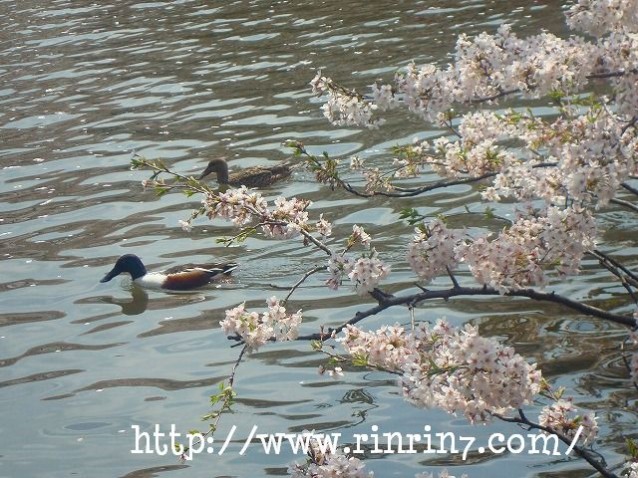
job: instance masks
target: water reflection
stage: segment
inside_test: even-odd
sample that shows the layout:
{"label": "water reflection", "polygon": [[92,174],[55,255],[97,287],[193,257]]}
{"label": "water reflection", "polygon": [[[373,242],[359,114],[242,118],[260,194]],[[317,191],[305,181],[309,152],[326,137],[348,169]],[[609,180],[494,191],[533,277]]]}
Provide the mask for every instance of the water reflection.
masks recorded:
{"label": "water reflection", "polygon": [[121,313],[125,315],[138,315],[146,311],[148,307],[149,301],[148,293],[145,290],[138,286],[131,286],[131,299],[120,299],[112,297],[100,297],[99,300],[104,303],[118,305],[121,309]]}
{"label": "water reflection", "polygon": [[98,345],[90,345],[71,343],[57,342],[40,345],[29,349],[19,356],[2,359],[0,361],[0,367],[4,367],[13,365],[20,360],[24,358],[42,354],[47,354],[56,353],[79,350],[101,350],[122,345],[122,343],[118,343]]}
{"label": "water reflection", "polygon": [[[84,320],[85,324],[98,321],[112,317],[117,317],[121,315],[139,315],[149,310],[160,310],[164,311],[190,304],[194,304],[207,301],[207,295],[204,291],[210,292],[216,289],[212,288],[177,293],[170,291],[159,291],[153,292],[154,299],[150,300],[147,290],[127,279],[123,279],[124,288],[130,295],[130,297],[122,298],[110,296],[104,296],[90,297],[78,300],[76,304],[110,304],[119,306],[119,310],[98,316],[89,317]],[[216,288],[219,289],[224,286],[217,285]],[[92,330],[85,333],[91,333],[98,330]]]}

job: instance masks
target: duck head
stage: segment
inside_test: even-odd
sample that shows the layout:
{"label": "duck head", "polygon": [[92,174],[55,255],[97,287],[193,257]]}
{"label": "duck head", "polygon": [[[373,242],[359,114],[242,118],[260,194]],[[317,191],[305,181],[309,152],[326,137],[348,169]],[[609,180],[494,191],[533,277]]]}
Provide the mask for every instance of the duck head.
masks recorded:
{"label": "duck head", "polygon": [[146,269],[139,257],[133,254],[125,254],[120,257],[111,271],[106,274],[100,281],[102,283],[108,282],[119,274],[127,272],[130,274],[133,280],[143,276],[146,274]]}
{"label": "duck head", "polygon": [[200,180],[213,172],[217,173],[218,181],[223,182],[227,181],[228,177],[228,166],[226,161],[222,158],[217,158],[210,161],[205,169],[201,175],[196,179]]}

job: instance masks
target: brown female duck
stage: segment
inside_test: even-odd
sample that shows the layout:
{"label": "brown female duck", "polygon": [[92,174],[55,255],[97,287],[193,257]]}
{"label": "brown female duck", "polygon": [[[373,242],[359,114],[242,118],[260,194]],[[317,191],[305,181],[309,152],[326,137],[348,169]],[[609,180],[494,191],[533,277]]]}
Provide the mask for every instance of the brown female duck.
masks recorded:
{"label": "brown female duck", "polygon": [[262,187],[270,185],[279,180],[288,177],[291,173],[291,169],[290,165],[286,163],[274,166],[258,166],[246,168],[229,174],[227,162],[221,158],[210,160],[204,172],[198,177],[199,181],[212,172],[216,172],[218,183],[236,187],[243,185],[247,187]]}

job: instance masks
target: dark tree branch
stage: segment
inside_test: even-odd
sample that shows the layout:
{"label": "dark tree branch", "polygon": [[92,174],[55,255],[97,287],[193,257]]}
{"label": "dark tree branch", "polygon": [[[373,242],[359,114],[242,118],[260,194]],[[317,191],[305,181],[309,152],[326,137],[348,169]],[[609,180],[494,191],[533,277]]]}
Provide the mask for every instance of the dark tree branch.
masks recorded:
{"label": "dark tree branch", "polygon": [[611,257],[598,250],[594,250],[589,253],[594,256],[599,262],[603,266],[612,274],[618,278],[634,301],[634,303],[638,303],[638,300],[632,287],[638,289],[638,276],[626,267]]}
{"label": "dark tree branch", "polygon": [[432,190],[463,184],[473,183],[496,175],[498,173],[488,173],[475,177],[471,177],[453,180],[443,180],[418,188],[397,188],[398,192],[386,191],[374,191],[369,193],[359,191],[346,182],[341,182],[343,189],[356,195],[362,197],[384,196],[385,197],[413,197]]}
{"label": "dark tree branch", "polygon": [[634,195],[638,195],[638,189],[637,189],[625,182],[621,183],[621,186],[628,191],[634,194]]}
{"label": "dark tree branch", "polygon": [[617,198],[616,198],[609,199],[611,203],[619,205],[627,208],[630,209],[635,212],[638,212],[638,205],[636,205],[628,201],[619,199]]}
{"label": "dark tree branch", "polygon": [[[299,337],[300,340],[320,340],[334,333],[339,333],[348,325],[353,325],[370,316],[376,315],[386,309],[396,306],[413,306],[425,301],[437,299],[448,300],[453,297],[464,296],[497,296],[501,295],[496,289],[485,287],[480,288],[472,287],[454,287],[444,290],[424,290],[419,293],[397,297],[376,289],[369,294],[378,302],[377,306],[358,312],[347,322],[334,328],[330,328],[322,334],[311,334]],[[524,297],[538,301],[555,303],[586,315],[607,320],[629,327],[635,327],[635,321],[633,317],[612,313],[568,298],[554,293],[539,292],[533,289],[524,289],[507,292],[504,296],[515,297]]]}
{"label": "dark tree branch", "polygon": [[[508,417],[497,414],[492,415],[503,421],[513,423],[517,423],[525,425],[532,429],[538,429],[555,436],[564,443],[571,447],[573,440],[569,437],[553,429],[530,421],[525,415],[522,409],[518,409],[519,417]],[[578,445],[574,445],[572,448],[576,454],[585,460],[605,478],[620,478],[619,476],[609,471],[601,461],[595,458],[593,453]]]}

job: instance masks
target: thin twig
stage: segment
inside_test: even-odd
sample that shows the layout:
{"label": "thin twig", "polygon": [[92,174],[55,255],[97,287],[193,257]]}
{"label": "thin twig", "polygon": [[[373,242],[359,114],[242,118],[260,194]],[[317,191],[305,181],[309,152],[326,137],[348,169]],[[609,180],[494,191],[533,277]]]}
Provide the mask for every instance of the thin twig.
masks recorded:
{"label": "thin twig", "polygon": [[284,305],[291,296],[296,289],[306,280],[312,275],[318,272],[325,270],[327,266],[318,266],[310,270],[305,273],[300,280],[291,287],[289,292],[283,300]]}
{"label": "thin twig", "polygon": [[[218,413],[216,414],[214,420],[209,426],[209,430],[204,433],[201,433],[197,441],[193,442],[193,446],[198,445],[209,435],[216,430],[223,411],[229,409],[233,396],[232,391],[237,369],[244,355],[248,349],[248,345],[244,344],[234,363],[228,378],[228,385],[227,390],[230,389],[230,393],[227,391]],[[182,456],[186,455],[188,450],[184,450]]]}

